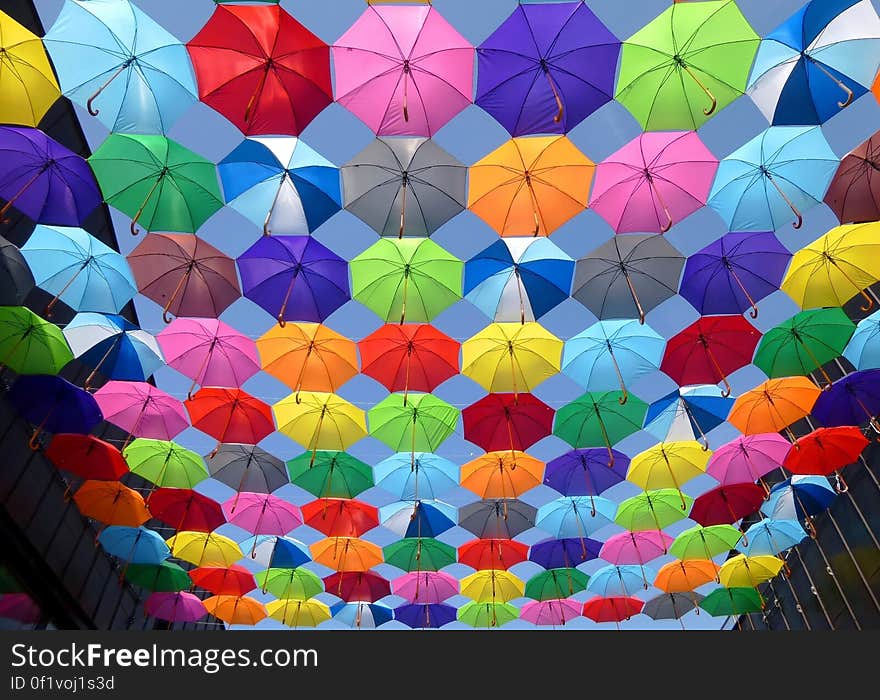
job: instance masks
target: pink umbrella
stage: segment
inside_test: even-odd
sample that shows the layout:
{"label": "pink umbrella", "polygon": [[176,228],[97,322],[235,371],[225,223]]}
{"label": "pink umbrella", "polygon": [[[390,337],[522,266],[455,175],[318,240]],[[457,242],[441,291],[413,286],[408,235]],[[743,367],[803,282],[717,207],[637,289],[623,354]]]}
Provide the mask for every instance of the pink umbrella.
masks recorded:
{"label": "pink umbrella", "polygon": [[392,592],[396,595],[403,597],[412,603],[423,604],[431,604],[440,603],[459,593],[460,584],[458,579],[444,572],[420,571],[405,574],[392,581]]}
{"label": "pink umbrella", "polygon": [[715,450],[707,463],[706,473],[719,481],[721,485],[727,485],[759,481],[768,496],[769,488],[762,477],[775,470],[781,468],[792,444],[778,433],[760,433],[752,435],[738,437]]}
{"label": "pink umbrella", "polygon": [[378,135],[431,136],[472,102],[475,50],[432,6],[370,6],[332,48],[335,71],[336,100],[360,118]]}
{"label": "pink umbrella", "polygon": [[667,553],[674,538],[661,531],[650,530],[635,532],[622,532],[608,538],[600,550],[599,557],[607,562],[617,565],[643,565]]}
{"label": "pink umbrella", "polygon": [[665,233],[671,226],[705,205],[719,162],[701,141],[696,132],[645,132],[597,165],[590,202],[590,206],[618,232],[654,232]]}
{"label": "pink umbrella", "polygon": [[298,507],[278,497],[269,494],[249,492],[243,492],[237,494],[225,502],[222,507],[224,513],[227,517],[227,521],[244,529],[255,535],[283,535],[303,524],[302,518]]}
{"label": "pink umbrella", "polygon": [[163,440],[171,440],[190,425],[187,414],[181,401],[146,382],[122,381],[111,380],[104,385],[94,394],[105,420],[130,433],[125,442],[126,446],[133,436]]}
{"label": "pink umbrella", "polygon": [[0,618],[11,619],[23,624],[35,624],[40,621],[42,614],[41,608],[27,593],[5,593],[0,596]]}
{"label": "pink umbrella", "polygon": [[261,369],[254,340],[217,319],[178,317],[156,337],[165,357],[167,364],[193,380],[189,390],[189,399],[196,384],[217,387],[239,387]]}
{"label": "pink umbrella", "polygon": [[569,599],[552,599],[554,600],[532,601],[523,605],[520,614],[520,618],[539,626],[561,626],[571,620],[581,616],[582,604]]}
{"label": "pink umbrella", "polygon": [[201,600],[192,593],[184,591],[178,592],[152,592],[143,605],[147,615],[171,622],[195,622],[206,615],[207,611]]}

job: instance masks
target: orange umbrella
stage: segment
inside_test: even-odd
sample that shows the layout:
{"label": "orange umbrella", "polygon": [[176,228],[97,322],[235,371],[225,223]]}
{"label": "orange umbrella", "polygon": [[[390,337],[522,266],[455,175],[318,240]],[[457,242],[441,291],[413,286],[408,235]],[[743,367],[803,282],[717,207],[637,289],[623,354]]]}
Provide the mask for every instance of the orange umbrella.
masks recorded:
{"label": "orange umbrella", "polygon": [[728,421],[745,435],[775,432],[785,430],[792,442],[797,442],[789,426],[809,414],[822,391],[804,376],[770,379],[738,397],[734,403]]}
{"label": "orange umbrella", "polygon": [[358,373],[357,345],[352,341],[322,324],[310,323],[288,323],[283,327],[276,325],[256,340],[263,370],[287,384],[297,394],[302,390],[310,391],[335,392],[339,387]]}
{"label": "orange umbrella", "polygon": [[92,518],[106,525],[137,527],[149,520],[151,516],[145,505],[144,499],[139,493],[117,481],[85,480],[73,497],[82,515]]}
{"label": "orange umbrella", "polygon": [[268,616],[265,606],[255,599],[247,596],[221,595],[216,595],[207,598],[202,601],[208,613],[228,624],[253,625]]}
{"label": "orange umbrella", "polygon": [[689,559],[670,562],[661,567],[658,571],[653,585],[667,593],[690,592],[703,585],[717,579],[720,567],[710,560],[704,559]]}
{"label": "orange umbrella", "polygon": [[595,166],[566,136],[546,136],[511,139],[470,168],[468,208],[503,236],[547,236],[586,208]]}
{"label": "orange umbrella", "polygon": [[505,450],[503,451],[492,451],[461,466],[461,486],[473,492],[483,499],[498,499],[516,498],[525,492],[541,484],[544,475],[545,463],[519,450]]}
{"label": "orange umbrella", "polygon": [[327,537],[310,545],[313,560],[338,571],[364,572],[383,562],[383,556],[381,548],[370,542],[354,537]]}

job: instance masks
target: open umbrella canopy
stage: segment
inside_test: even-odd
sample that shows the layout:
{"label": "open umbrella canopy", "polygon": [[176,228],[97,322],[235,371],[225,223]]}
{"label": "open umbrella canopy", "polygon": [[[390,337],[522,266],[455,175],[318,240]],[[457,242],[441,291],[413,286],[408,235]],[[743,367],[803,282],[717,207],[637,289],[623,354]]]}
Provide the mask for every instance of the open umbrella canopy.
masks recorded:
{"label": "open umbrella canopy", "polygon": [[336,394],[304,391],[297,395],[291,395],[272,406],[279,432],[288,436],[309,450],[344,450],[367,435],[365,412]]}
{"label": "open umbrella canopy", "polygon": [[383,550],[373,543],[354,537],[333,536],[318,541],[310,545],[314,561],[337,571],[356,572],[364,572],[369,570],[383,562]]}
{"label": "open umbrella canopy", "polygon": [[276,430],[270,406],[240,389],[232,389],[217,387],[203,387],[184,403],[193,427],[217,439],[218,445],[212,456],[218,451],[222,443],[239,443],[255,445]]}
{"label": "open umbrella canopy", "polygon": [[789,426],[809,414],[822,391],[812,382],[804,377],[785,377],[776,379],[770,379],[751,390],[737,397],[728,419],[731,424],[747,436],[761,433],[787,431],[792,441],[796,440],[791,433]]}
{"label": "open umbrella canopy", "polygon": [[147,564],[158,565],[170,556],[169,547],[159,534],[155,531],[142,526],[138,527],[116,526],[111,525],[103,529],[98,535],[97,540],[107,553],[120,559],[128,564]]}
{"label": "open umbrella canopy", "polygon": [[240,546],[250,553],[251,560],[267,568],[296,568],[312,560],[308,545],[289,537],[270,535],[257,535],[243,541]]}
{"label": "open umbrella canopy", "polygon": [[553,568],[535,575],[526,582],[523,595],[537,601],[564,599],[586,589],[590,577],[576,568],[568,567],[566,568]]}
{"label": "open umbrella canopy", "polygon": [[431,538],[403,538],[385,546],[382,550],[386,563],[408,572],[416,572],[437,571],[456,562],[456,551],[454,547],[438,540]]}
{"label": "open umbrella canopy", "polygon": [[465,438],[488,451],[505,450],[525,450],[535,443],[551,434],[554,410],[531,394],[515,394],[493,393],[486,396],[462,411]]}
{"label": "open umbrella canopy", "polygon": [[705,610],[712,616],[737,616],[761,611],[763,607],[762,599],[758,591],[751,587],[722,587],[711,592],[699,602],[699,607]]}
{"label": "open umbrella canopy", "polygon": [[557,498],[541,506],[538,510],[534,526],[557,538],[586,538],[613,522],[617,511],[617,504],[612,500],[601,497],[579,497]]}
{"label": "open umbrella canopy", "polygon": [[755,513],[762,508],[766,494],[763,488],[753,483],[735,483],[716,487],[703,493],[695,499],[689,517],[694,521],[705,527],[724,524],[733,524],[739,520]]}
{"label": "open umbrella canopy", "polygon": [[457,608],[446,603],[420,604],[407,603],[394,609],[394,619],[414,629],[438,628],[457,620]]}
{"label": "open umbrella canopy", "polygon": [[144,614],[173,623],[196,622],[207,614],[207,610],[199,597],[192,593],[185,591],[177,592],[152,592],[144,602]]}
{"label": "open umbrella canopy", "polygon": [[646,530],[635,532],[626,531],[612,536],[607,539],[600,550],[600,558],[615,564],[642,565],[654,559],[669,553],[669,548],[673,541],[672,537],[661,531]]}
{"label": "open umbrella canopy", "polygon": [[558,409],[554,421],[554,434],[564,440],[573,447],[605,447],[609,466],[616,464],[615,452],[611,447],[626,437],[638,431],[642,428],[648,408],[646,403],[631,393],[624,404],[624,394],[619,391],[589,392]]}
{"label": "open umbrella canopy", "polygon": [[378,526],[380,521],[379,512],[375,506],[355,499],[345,498],[320,498],[303,505],[302,509],[303,523],[321,532],[328,537],[359,537],[370,530]]}
{"label": "open umbrella canopy", "polygon": [[766,501],[760,505],[761,512],[769,518],[806,521],[811,530],[810,517],[825,511],[838,495],[825,476],[794,475],[789,478],[774,485]]}
{"label": "open umbrella canopy", "polygon": [[94,394],[105,420],[128,432],[129,436],[150,438],[162,440],[171,440],[188,427],[190,423],[182,403],[177,399],[147,382],[133,382],[112,380],[105,383]]}
{"label": "open umbrella canopy", "polygon": [[742,537],[742,533],[733,526],[725,524],[704,527],[700,525],[684,530],[678,534],[669,548],[669,553],[681,560],[696,559],[710,559],[734,549]]}
{"label": "open umbrella canopy", "polygon": [[253,445],[230,443],[221,445],[219,450],[208,460],[208,469],[213,478],[239,492],[270,493],[290,482],[283,462],[261,448]]}
{"label": "open umbrella canopy", "polygon": [[369,434],[384,443],[397,453],[408,449],[412,452],[434,452],[455,430],[459,416],[459,410],[450,404],[430,394],[414,393],[407,395],[396,393],[388,396],[368,410]]}
{"label": "open umbrella canopy", "polygon": [[868,370],[880,368],[880,310],[875,312],[859,321],[853,334],[844,350],[843,355],[857,370]]}
{"label": "open umbrella canopy", "polygon": [[654,573],[638,565],[607,565],[596,570],[592,575],[585,590],[600,596],[629,596],[645,588],[644,581],[648,578],[653,578]]}
{"label": "open umbrella canopy", "polygon": [[145,501],[153,517],[177,530],[185,530],[197,532],[211,532],[226,522],[226,517],[219,503],[198,492],[188,488],[161,487],[152,491]]}
{"label": "open umbrella canopy", "polygon": [[747,556],[743,554],[738,554],[722,564],[718,574],[721,584],[729,588],[734,587],[747,587],[752,588],[776,576],[781,570],[784,565],[784,561],[774,556],[763,555]]}
{"label": "open umbrella canopy", "polygon": [[855,371],[837,380],[819,396],[812,410],[813,417],[826,427],[841,426],[857,426],[867,423],[875,433],[880,425],[874,417],[880,413],[880,369]]}
{"label": "open umbrella canopy", "polygon": [[74,492],[73,499],[81,514],[108,525],[115,525],[137,527],[147,522],[152,517],[144,503],[143,497],[136,491],[118,482],[98,480],[87,480]]}
{"label": "open umbrella canopy", "polygon": [[458,549],[458,561],[477,570],[493,569],[498,570],[506,570],[526,560],[529,550],[528,546],[520,542],[510,539],[489,538],[485,539],[477,538],[464,543]]}
{"label": "open umbrella canopy", "polygon": [[340,606],[333,611],[333,620],[358,629],[375,629],[394,619],[393,610],[385,605],[360,601],[354,601]]}
{"label": "open umbrella canopy", "polygon": [[324,582],[312,572],[304,568],[271,568],[255,574],[255,580],[263,592],[268,592],[277,597],[283,599],[306,600],[324,591]]}
{"label": "open umbrella canopy", "polygon": [[0,235],[0,305],[17,306],[22,304],[35,286],[35,281],[29,265],[17,246]]}
{"label": "open umbrella canopy", "polygon": [[451,461],[431,453],[419,452],[413,453],[399,452],[375,464],[372,468],[372,473],[375,478],[375,485],[385,490],[400,500],[415,501],[421,498],[435,499],[443,495],[458,485],[459,466]]}
{"label": "open umbrella canopy", "polygon": [[718,565],[711,560],[701,559],[689,559],[669,562],[659,569],[652,585],[668,593],[693,591],[697,588],[718,578],[720,574]]}
{"label": "open umbrella canopy", "polygon": [[128,466],[118,448],[110,443],[91,435],[58,433],[54,435],[45,449],[45,454],[55,467],[84,479],[119,480],[128,470]]}
{"label": "open umbrella canopy", "polygon": [[543,462],[521,451],[513,450],[504,450],[488,453],[462,465],[460,481],[461,486],[473,492],[482,498],[515,498],[541,484],[545,467]]}
{"label": "open umbrella canopy", "polygon": [[35,127],[60,96],[60,90],[41,39],[5,13],[0,13],[0,44],[9,67],[0,78],[0,93],[6,97],[0,110],[0,123],[20,124]]}
{"label": "open umbrella canopy", "polygon": [[749,526],[735,549],[750,557],[757,555],[778,555],[795,546],[809,535],[797,520],[766,518]]}
{"label": "open umbrella canopy", "polygon": [[461,594],[479,603],[490,602],[506,602],[524,596],[524,582],[516,576],[505,570],[480,570],[461,579]]}
{"label": "open umbrella canopy", "polygon": [[444,572],[432,571],[419,571],[402,575],[390,583],[394,594],[404,598],[410,602],[427,604],[432,603],[438,603],[458,594],[460,589],[460,583],[458,579]]}
{"label": "open umbrella canopy", "polygon": [[483,539],[510,539],[536,526],[537,508],[519,499],[485,499],[463,506],[459,510],[459,525],[464,529]]}
{"label": "open umbrella canopy", "polygon": [[54,433],[73,433],[88,434],[102,421],[102,415],[96,400],[92,394],[60,377],[40,374],[19,376],[8,391],[7,397],[18,415],[36,427],[29,444],[32,449],[37,449],[37,439],[43,431]]}
{"label": "open umbrella canopy", "polygon": [[573,600],[563,599],[552,599],[541,601],[535,600],[524,604],[520,610],[520,618],[540,627],[547,626],[564,626],[567,622],[581,616],[583,605]]}
{"label": "open umbrella canopy", "polygon": [[705,449],[709,448],[708,432],[725,422],[734,402],[732,398],[719,396],[717,386],[713,385],[698,385],[681,388],[652,403],[645,418],[645,430],[663,441],[701,440]]}
{"label": "open umbrella canopy", "polygon": [[123,455],[129,466],[131,472],[160,487],[191,488],[210,476],[200,455],[171,441],[143,438],[137,438],[123,449]]}
{"label": "open umbrella canopy", "polygon": [[402,537],[436,537],[455,527],[458,521],[458,508],[438,500],[425,500],[414,501],[399,501],[382,506],[379,511],[379,517],[384,528]]}
{"label": "open umbrella canopy", "polygon": [[880,219],[880,181],[878,176],[880,161],[880,134],[875,133],[843,157],[823,200],[833,210],[841,224],[869,222]]}
{"label": "open umbrella canopy", "polygon": [[[310,453],[304,453],[287,462],[287,473],[292,483],[320,498],[353,498],[374,485],[373,472],[368,464],[344,452],[318,450],[314,455],[314,461]],[[409,469],[409,456],[407,456],[407,469]]]}
{"label": "open umbrella canopy", "polygon": [[699,602],[704,599],[704,595],[694,592],[683,593],[674,592],[672,593],[664,593],[647,601],[644,606],[642,612],[649,617],[656,620],[669,619],[680,619],[688,613],[697,609]]}
{"label": "open umbrella canopy", "polygon": [[589,538],[574,538],[547,539],[539,541],[529,547],[528,559],[547,569],[562,568],[571,568],[588,561],[598,558],[603,543]]}
{"label": "open umbrella canopy", "polygon": [[60,328],[54,324],[45,320],[24,306],[1,306],[0,311],[0,365],[7,367],[20,375],[54,375],[75,358],[67,340]]}
{"label": "open umbrella canopy", "polygon": [[239,565],[233,565],[228,567],[208,566],[195,568],[189,572],[189,576],[194,584],[216,595],[225,595],[240,596],[256,589],[257,584],[251,571]]}
{"label": "open umbrella canopy", "polygon": [[223,504],[223,510],[229,522],[255,535],[262,534],[283,535],[293,530],[304,522],[298,507],[277,496],[261,493],[242,492],[238,493]]}
{"label": "open umbrella canopy", "polygon": [[131,564],[127,567],[125,579],[129,582],[152,592],[157,591],[176,592],[189,588],[192,583],[188,572],[176,563],[168,561],[163,561],[157,564]]}
{"label": "open umbrella canopy", "polygon": [[253,626],[269,615],[264,604],[251,597],[240,595],[215,595],[204,599],[202,602],[208,613],[230,625],[240,625]]}
{"label": "open umbrella canopy", "polygon": [[[827,476],[857,461],[869,444],[869,441],[858,426],[838,426],[834,427],[820,427],[799,438],[787,455],[783,467],[794,474],[814,474]],[[836,473],[837,482],[842,481],[842,477]]]}
{"label": "open umbrella canopy", "polygon": [[211,532],[207,533],[187,531],[180,531],[166,541],[172,555],[177,558],[193,564],[198,567],[207,566],[219,566],[228,567],[244,557],[238,544],[226,536]]}
{"label": "open umbrella canopy", "polygon": [[583,604],[582,614],[596,622],[613,622],[618,623],[640,613],[644,605],[643,601],[633,596],[625,595],[610,595],[608,596],[600,596],[592,598]]}
{"label": "open umbrella canopy", "polygon": [[388,580],[373,572],[337,572],[323,579],[325,590],[334,594],[346,601],[354,601],[372,603],[391,594],[391,585]]}
{"label": "open umbrella canopy", "polygon": [[620,502],[613,521],[628,530],[633,531],[662,530],[670,525],[688,517],[695,500],[673,488],[665,488],[644,491]]}
{"label": "open umbrella canopy", "polygon": [[626,479],[646,490],[674,488],[680,491],[682,485],[704,473],[711,452],[698,442],[692,440],[688,441],[661,442],[655,446],[639,453],[631,460]]}
{"label": "open umbrella canopy", "polygon": [[430,392],[445,381],[458,374],[460,346],[458,341],[428,324],[389,324],[384,325],[358,342],[362,373],[378,381],[391,392],[408,390]]}
{"label": "open umbrella canopy", "polygon": [[472,601],[463,605],[457,612],[457,620],[476,628],[491,628],[500,627],[520,616],[520,609],[506,602],[484,601]]}
{"label": "open umbrella canopy", "polygon": [[266,609],[270,617],[279,621],[286,626],[294,628],[306,627],[308,628],[315,627],[331,619],[332,615],[328,606],[324,603],[316,599],[301,600],[285,599],[277,599],[266,604]]}
{"label": "open umbrella canopy", "polygon": [[608,451],[597,448],[583,448],[569,451],[546,463],[544,484],[567,496],[588,495],[599,495],[609,488],[625,480],[630,458],[620,452],[612,451],[612,459],[610,467]]}
{"label": "open umbrella canopy", "polygon": [[791,447],[791,443],[775,432],[770,432],[738,437],[715,450],[710,458],[705,472],[724,485],[730,485],[740,483],[754,482],[771,472],[781,467]]}

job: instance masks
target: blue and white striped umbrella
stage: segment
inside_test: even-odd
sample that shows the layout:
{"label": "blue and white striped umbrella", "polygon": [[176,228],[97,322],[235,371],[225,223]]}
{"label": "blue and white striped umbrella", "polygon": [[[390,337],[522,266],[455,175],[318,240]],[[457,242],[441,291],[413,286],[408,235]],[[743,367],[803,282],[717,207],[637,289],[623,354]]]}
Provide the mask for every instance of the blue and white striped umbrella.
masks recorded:
{"label": "blue and white striped umbrella", "polygon": [[651,404],[645,417],[645,430],[662,441],[702,440],[708,445],[706,434],[726,420],[736,399],[719,396],[717,385],[694,385],[683,387],[665,396]]}
{"label": "blue and white striped umbrella", "polygon": [[450,529],[458,523],[458,511],[456,507],[440,501],[419,500],[414,502],[408,501],[399,501],[380,507],[379,512],[380,521],[384,527],[401,537],[435,537]]}
{"label": "blue and white striped umbrella", "polygon": [[394,617],[392,609],[382,604],[359,601],[354,601],[331,607],[334,620],[353,628],[373,629],[391,621]]}

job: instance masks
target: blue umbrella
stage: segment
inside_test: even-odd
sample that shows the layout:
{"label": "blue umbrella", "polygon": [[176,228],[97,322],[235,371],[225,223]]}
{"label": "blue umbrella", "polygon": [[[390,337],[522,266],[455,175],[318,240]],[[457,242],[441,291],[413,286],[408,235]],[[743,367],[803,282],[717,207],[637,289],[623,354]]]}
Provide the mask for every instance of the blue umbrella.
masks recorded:
{"label": "blue umbrella", "polygon": [[880,65],[880,19],[869,0],[814,0],[805,5],[762,40],[753,66],[747,92],[768,120],[775,125],[821,124],[859,97],[868,92]]}
{"label": "blue umbrella", "polygon": [[736,546],[738,550],[747,556],[764,555],[776,555],[787,550],[796,545],[808,535],[797,520],[781,519],[765,519],[751,525],[745,532],[744,536]]}
{"label": "blue umbrella", "polygon": [[489,317],[498,322],[535,321],[568,298],[574,272],[574,260],[547,238],[501,238],[466,262],[464,270],[464,297]]}
{"label": "blue umbrella", "polygon": [[403,501],[414,501],[420,498],[435,499],[452,489],[458,486],[459,466],[449,460],[431,453],[419,452],[412,454],[408,452],[395,454],[374,465],[373,470],[376,485]]}
{"label": "blue umbrella", "polygon": [[586,590],[603,597],[614,596],[628,596],[633,595],[637,592],[648,587],[646,581],[655,579],[655,573],[648,568],[637,565],[609,565],[601,568],[591,575]]}
{"label": "blue umbrella", "polygon": [[380,626],[394,619],[394,611],[385,605],[360,601],[341,604],[331,608],[333,619],[350,627],[372,629]]}
{"label": "blue umbrella", "polygon": [[772,487],[767,499],[760,508],[761,512],[770,519],[797,520],[803,522],[812,535],[816,534],[812,520],[813,516],[825,511],[835,499],[837,492],[824,476],[807,476],[796,475],[776,484]]}
{"label": "blue umbrella", "polygon": [[320,155],[300,139],[291,137],[251,137],[246,139],[217,165],[223,186],[226,202],[234,209],[263,229],[264,234],[308,235],[341,209],[342,197],[338,168]]}
{"label": "blue umbrella", "polygon": [[563,568],[571,568],[590,560],[598,558],[603,543],[589,538],[567,538],[555,539],[551,538],[540,541],[532,545],[529,550],[529,560],[534,562],[546,569]]}
{"label": "blue umbrella", "polygon": [[76,311],[117,313],[137,294],[137,287],[126,258],[80,228],[38,225],[22,248],[21,252],[32,272],[38,286],[48,293],[55,295],[46,308],[46,315],[51,316],[52,309],[59,299]]}
{"label": "blue umbrella", "polygon": [[562,371],[589,391],[621,389],[620,403],[625,403],[628,397],[626,384],[659,369],[667,341],[649,326],[632,319],[599,321],[565,342],[562,359]]}
{"label": "blue umbrella", "polygon": [[289,568],[294,569],[313,560],[308,545],[290,537],[270,535],[258,535],[247,539],[240,544],[242,551],[248,551],[255,562],[266,568]]}
{"label": "blue umbrella", "polygon": [[98,536],[98,541],[108,554],[119,558],[128,564],[149,564],[158,565],[170,556],[170,551],[166,543],[158,533],[143,526],[139,527],[115,526],[111,525],[104,528]]}
{"label": "blue umbrella", "polygon": [[7,395],[10,401],[21,417],[36,426],[29,443],[32,449],[38,449],[37,438],[43,430],[53,433],[67,433],[88,434],[103,418],[102,412],[92,394],[60,377],[47,375],[22,375],[15,380]]}
{"label": "blue umbrella", "polygon": [[408,501],[401,501],[382,506],[379,510],[379,517],[383,526],[401,537],[435,537],[457,525],[458,515],[457,508],[448,504],[438,501],[418,500],[414,502]]}
{"label": "blue umbrella", "polygon": [[735,399],[719,396],[717,385],[695,385],[678,389],[651,404],[645,417],[645,430],[662,441],[697,440],[699,435],[708,450],[709,445],[706,433],[720,425],[727,419]]}
{"label": "blue umbrella", "polygon": [[707,204],[718,212],[730,231],[762,231],[775,230],[793,219],[795,228],[801,228],[803,212],[821,202],[839,164],[839,160],[825,139],[819,127],[791,127],[782,126],[768,128],[722,160],[719,165]]}
{"label": "blue umbrella", "polygon": [[78,314],[66,327],[63,332],[76,358],[93,369],[83,386],[87,388],[99,370],[107,377],[114,380],[144,381],[165,364],[162,352],[154,337],[120,316],[116,315],[86,312]]}
{"label": "blue umbrella", "polygon": [[133,4],[125,0],[110,2],[87,2],[83,0],[66,0],[55,22],[44,37],[44,43],[54,65],[63,94],[87,109],[113,132],[146,133],[166,133],[177,119],[198,100],[194,71],[186,48],[180,41]]}
{"label": "blue umbrella", "polygon": [[824,427],[847,426],[857,426],[867,422],[876,433],[880,434],[880,424],[874,416],[880,414],[880,368],[853,372],[833,382],[828,389],[822,392],[813,407],[812,414]]}
{"label": "blue umbrella", "polygon": [[617,503],[604,497],[592,496],[559,497],[539,507],[534,525],[557,538],[585,538],[612,522],[616,514]]}
{"label": "blue umbrella", "polygon": [[875,312],[858,322],[856,329],[846,346],[842,354],[856,369],[860,370],[880,368],[880,310]]}
{"label": "blue umbrella", "polygon": [[394,608],[394,619],[412,628],[438,628],[457,620],[457,610],[454,606],[444,603],[420,604],[409,603]]}

